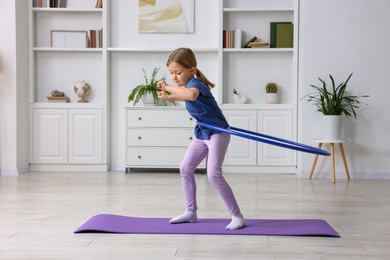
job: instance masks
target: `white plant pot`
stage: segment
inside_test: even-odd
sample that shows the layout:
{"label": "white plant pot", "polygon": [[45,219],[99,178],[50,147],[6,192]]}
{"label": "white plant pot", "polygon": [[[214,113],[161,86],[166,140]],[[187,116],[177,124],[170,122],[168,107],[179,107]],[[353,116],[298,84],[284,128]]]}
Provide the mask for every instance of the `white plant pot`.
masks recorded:
{"label": "white plant pot", "polygon": [[144,105],[147,106],[154,106],[159,104],[154,103],[153,95],[151,94],[145,94],[147,95],[143,95],[141,99]]}
{"label": "white plant pot", "polygon": [[274,104],[278,103],[278,94],[276,93],[266,93],[266,103],[269,104]]}
{"label": "white plant pot", "polygon": [[337,140],[341,139],[341,133],[342,127],[341,129],[342,123],[341,116],[337,115],[323,115],[322,128],[323,134],[322,138],[324,139],[331,140]]}

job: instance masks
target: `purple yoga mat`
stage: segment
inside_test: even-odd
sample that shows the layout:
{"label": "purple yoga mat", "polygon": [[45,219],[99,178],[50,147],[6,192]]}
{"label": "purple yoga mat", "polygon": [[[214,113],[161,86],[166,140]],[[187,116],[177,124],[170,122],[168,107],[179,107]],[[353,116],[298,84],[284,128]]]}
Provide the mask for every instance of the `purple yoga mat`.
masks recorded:
{"label": "purple yoga mat", "polygon": [[338,233],[324,220],[316,219],[274,220],[258,219],[248,219],[245,227],[238,230],[226,230],[226,225],[230,224],[230,219],[200,219],[195,223],[169,224],[169,218],[142,218],[105,214],[101,214],[92,217],[73,233],[94,233],[98,232],[105,233],[151,234],[191,234],[236,235],[263,235],[286,236],[315,236],[340,237]]}

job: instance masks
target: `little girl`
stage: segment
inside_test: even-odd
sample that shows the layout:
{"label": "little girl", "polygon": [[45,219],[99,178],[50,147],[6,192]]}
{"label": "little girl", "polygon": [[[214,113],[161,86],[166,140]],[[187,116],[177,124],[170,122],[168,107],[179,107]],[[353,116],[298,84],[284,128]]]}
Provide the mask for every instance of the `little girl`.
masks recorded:
{"label": "little girl", "polygon": [[[246,222],[240,210],[231,188],[222,175],[222,165],[230,140],[230,135],[226,133],[195,125],[195,138],[191,143],[180,166],[180,172],[185,196],[186,206],[186,210],[183,214],[171,219],[169,223],[173,224],[189,222],[197,222],[196,182],[194,174],[197,167],[204,158],[208,155],[207,168],[208,179],[222,198],[232,217],[232,221],[225,228],[230,230],[239,229],[245,226]],[[225,118],[217,104],[210,90],[215,85],[209,81],[197,67],[197,63],[196,58],[192,50],[187,48],[179,48],[172,52],[167,61],[167,65],[171,80],[178,86],[170,86],[164,81],[159,81],[157,87],[161,90],[158,95],[160,99],[179,101],[184,101],[187,109],[191,116],[198,121],[219,127],[226,128],[230,128]]]}

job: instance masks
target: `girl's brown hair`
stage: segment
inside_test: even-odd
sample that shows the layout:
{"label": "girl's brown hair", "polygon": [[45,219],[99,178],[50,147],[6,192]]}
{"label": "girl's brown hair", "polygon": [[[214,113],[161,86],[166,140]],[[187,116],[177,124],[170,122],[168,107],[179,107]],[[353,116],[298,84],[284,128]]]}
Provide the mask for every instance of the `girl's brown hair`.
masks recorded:
{"label": "girl's brown hair", "polygon": [[187,48],[178,48],[171,53],[167,61],[166,65],[169,66],[170,63],[174,62],[186,68],[190,68],[194,67],[196,68],[195,75],[196,77],[201,79],[209,88],[213,88],[215,85],[207,79],[205,75],[197,68],[197,61],[195,55],[191,49]]}

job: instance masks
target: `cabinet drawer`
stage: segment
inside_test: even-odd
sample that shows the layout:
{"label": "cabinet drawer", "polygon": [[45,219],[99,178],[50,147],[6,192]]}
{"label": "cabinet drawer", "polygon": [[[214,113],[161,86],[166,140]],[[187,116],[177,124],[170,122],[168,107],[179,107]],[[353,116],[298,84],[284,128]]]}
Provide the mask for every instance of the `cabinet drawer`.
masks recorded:
{"label": "cabinet drawer", "polygon": [[194,129],[181,129],[159,128],[148,129],[142,128],[127,128],[127,145],[130,146],[183,146],[187,147],[190,143],[194,137],[193,135]]}
{"label": "cabinet drawer", "polygon": [[161,166],[174,168],[178,168],[182,160],[187,149],[187,147],[168,147],[164,148],[158,147],[134,147],[130,148],[127,148],[127,156],[126,163],[127,161],[127,166],[132,167],[137,166],[150,167]]}
{"label": "cabinet drawer", "polygon": [[186,110],[167,110],[163,111],[155,110],[138,110],[128,109],[126,113],[127,126],[130,127],[194,127],[196,121],[190,116]]}

